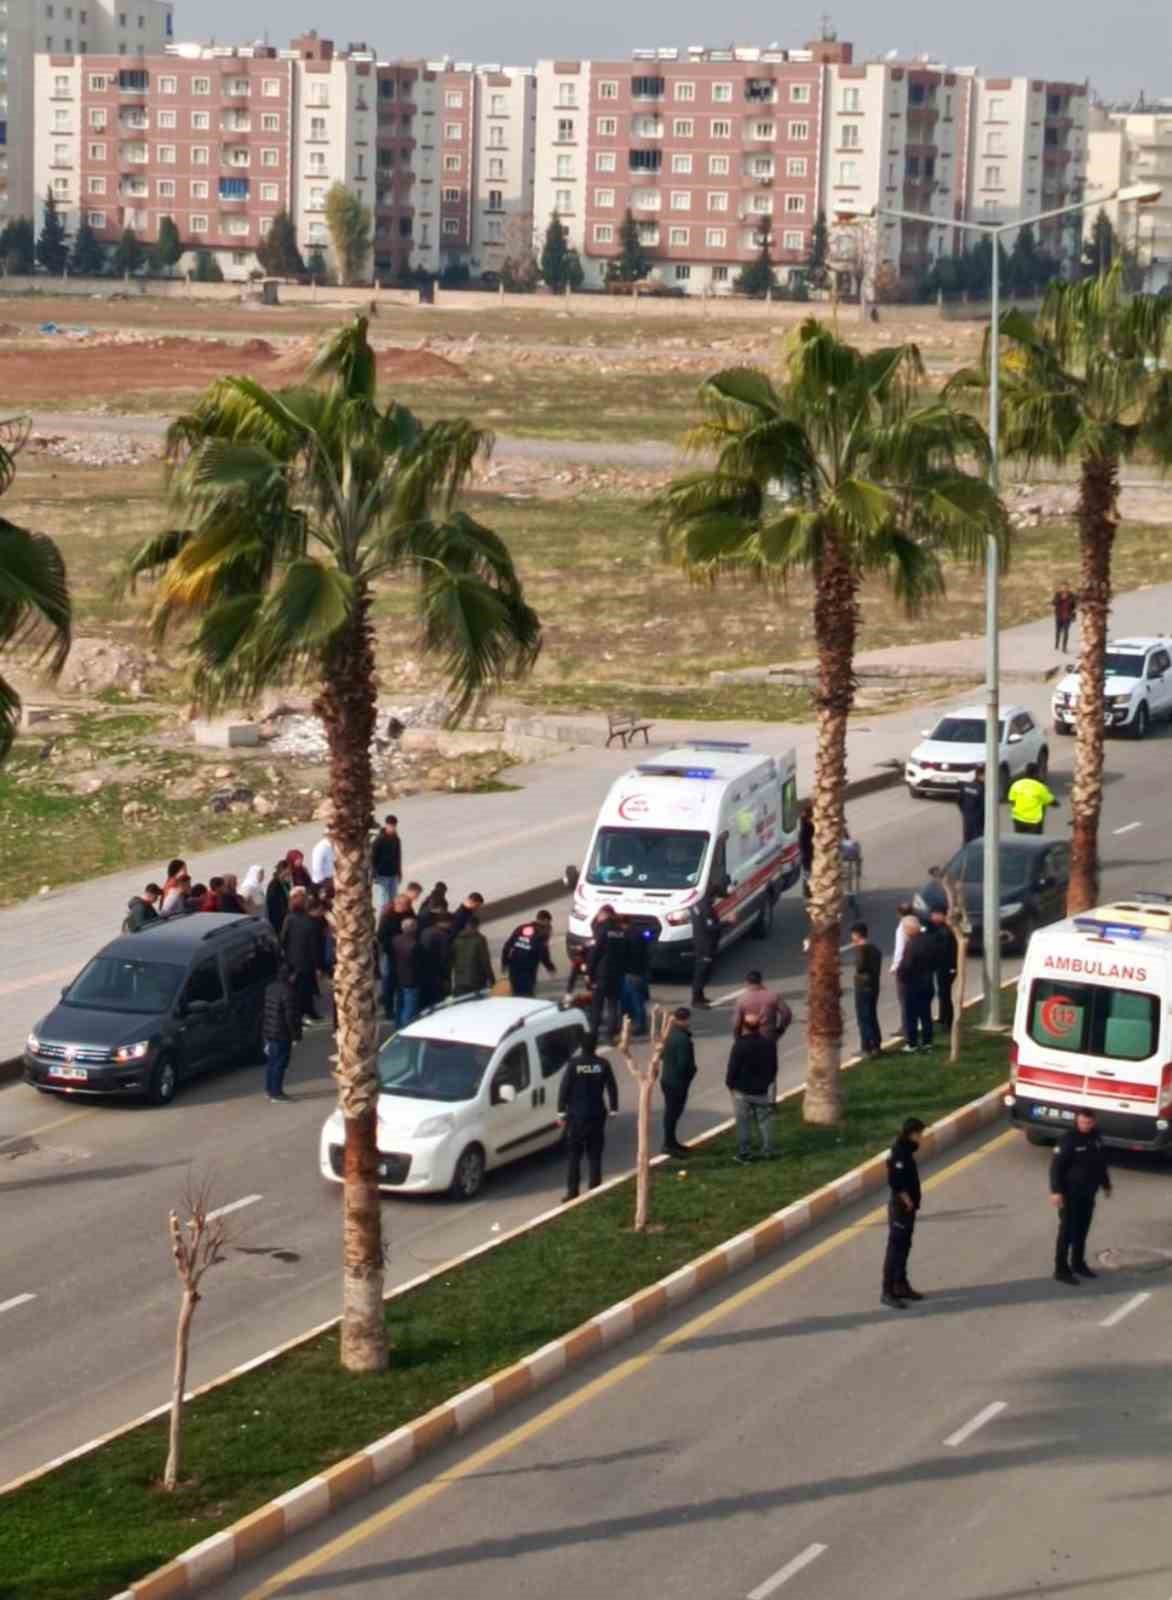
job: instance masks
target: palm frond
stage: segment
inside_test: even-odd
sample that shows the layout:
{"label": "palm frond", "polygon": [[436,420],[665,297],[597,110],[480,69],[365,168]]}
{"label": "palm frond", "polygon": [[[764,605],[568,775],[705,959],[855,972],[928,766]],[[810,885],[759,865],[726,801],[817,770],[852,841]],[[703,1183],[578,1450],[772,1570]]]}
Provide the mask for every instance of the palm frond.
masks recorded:
{"label": "palm frond", "polygon": [[[0,518],[0,648],[39,646],[37,657],[51,677],[58,675],[64,665],[71,645],[72,609],[65,563],[56,544],[46,536],[31,532]],[[8,750],[19,720],[20,700],[12,686],[0,681],[0,758]]]}
{"label": "palm frond", "polygon": [[0,496],[10,487],[15,475],[15,458],[27,443],[31,433],[32,417],[25,415],[19,415],[0,420]]}
{"label": "palm frond", "polygon": [[349,399],[360,398],[372,403],[376,392],[376,356],[368,340],[369,317],[357,312],[351,322],[342,327],[322,344],[307,370],[307,379],[311,384],[324,377],[334,378],[342,395]]}
{"label": "palm frond", "polygon": [[525,603],[518,590],[503,590],[473,573],[449,570],[437,562],[426,565],[420,593],[420,614],[425,649],[437,658],[453,701],[450,722],[459,722],[487,691],[530,670],[541,648],[541,627],[536,613]]}

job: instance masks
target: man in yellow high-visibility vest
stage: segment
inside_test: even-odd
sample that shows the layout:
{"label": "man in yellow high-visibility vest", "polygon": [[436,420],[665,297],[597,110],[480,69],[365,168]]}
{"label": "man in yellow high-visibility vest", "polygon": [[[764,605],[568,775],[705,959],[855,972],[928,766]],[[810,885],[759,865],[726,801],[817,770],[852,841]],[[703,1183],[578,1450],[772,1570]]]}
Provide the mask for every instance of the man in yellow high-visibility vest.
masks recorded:
{"label": "man in yellow high-visibility vest", "polygon": [[1037,765],[1031,762],[1026,769],[1025,775],[1014,782],[1007,793],[1015,833],[1043,834],[1045,814],[1048,807],[1056,806],[1059,802],[1044,782],[1039,778]]}

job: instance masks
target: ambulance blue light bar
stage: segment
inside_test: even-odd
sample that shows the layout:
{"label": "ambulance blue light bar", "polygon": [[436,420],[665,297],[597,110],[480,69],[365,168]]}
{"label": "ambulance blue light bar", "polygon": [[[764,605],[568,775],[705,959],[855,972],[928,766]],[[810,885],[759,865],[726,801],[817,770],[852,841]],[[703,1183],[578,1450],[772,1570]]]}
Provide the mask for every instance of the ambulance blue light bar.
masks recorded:
{"label": "ambulance blue light bar", "polygon": [[1100,937],[1134,940],[1142,940],[1146,934],[1144,928],[1127,924],[1113,923],[1090,917],[1075,917],[1075,927],[1082,932],[1093,933]]}
{"label": "ambulance blue light bar", "polygon": [[752,748],[748,741],[689,740],[683,748],[700,751],[715,751],[737,753],[747,752]]}
{"label": "ambulance blue light bar", "polygon": [[712,779],[716,774],[716,769],[712,767],[687,767],[657,764],[641,764],[636,770],[643,775],[671,776],[695,779]]}

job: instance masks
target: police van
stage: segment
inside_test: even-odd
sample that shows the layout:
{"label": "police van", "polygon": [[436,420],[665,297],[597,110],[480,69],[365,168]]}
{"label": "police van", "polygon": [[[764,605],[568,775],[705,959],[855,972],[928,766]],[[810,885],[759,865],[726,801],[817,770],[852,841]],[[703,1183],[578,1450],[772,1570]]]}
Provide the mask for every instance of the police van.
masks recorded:
{"label": "police van", "polygon": [[1011,1122],[1025,1129],[1032,1144],[1052,1143],[1071,1126],[1078,1107],[1092,1108],[1106,1143],[1137,1150],[1163,1149],[1172,1143],[1172,895],[1141,893],[1039,930],[1031,937],[1019,980],[1011,1052],[1011,1085],[1006,1100]]}
{"label": "police van", "polygon": [[775,899],[800,879],[796,758],[792,749],[779,758],[754,752],[747,743],[696,741],[646,759],[614,783],[599,813],[582,868],[568,867],[567,880],[575,889],[567,940],[571,957],[591,940],[593,920],[606,904],[651,942],[651,964],[658,969],[677,970],[693,960],[691,909],[710,890],[722,923],[721,945],[749,930],[763,938],[771,931]]}

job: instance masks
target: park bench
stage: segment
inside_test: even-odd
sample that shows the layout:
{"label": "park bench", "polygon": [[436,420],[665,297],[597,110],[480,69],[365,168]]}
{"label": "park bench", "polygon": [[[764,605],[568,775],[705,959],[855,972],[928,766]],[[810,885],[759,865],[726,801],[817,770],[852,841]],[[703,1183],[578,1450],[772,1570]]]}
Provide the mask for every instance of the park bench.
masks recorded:
{"label": "park bench", "polygon": [[642,733],[645,746],[649,743],[649,730],[652,724],[639,718],[635,712],[628,710],[608,712],[608,729],[607,748],[617,738],[621,741],[623,748],[627,748],[636,733]]}

